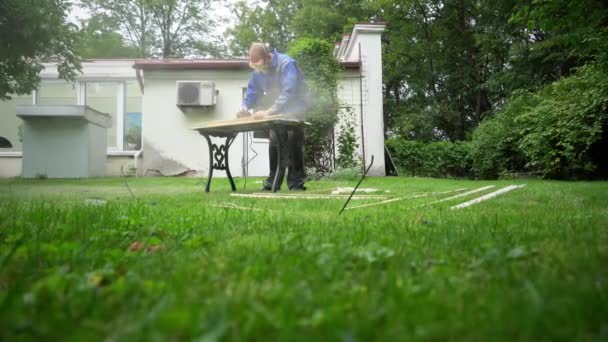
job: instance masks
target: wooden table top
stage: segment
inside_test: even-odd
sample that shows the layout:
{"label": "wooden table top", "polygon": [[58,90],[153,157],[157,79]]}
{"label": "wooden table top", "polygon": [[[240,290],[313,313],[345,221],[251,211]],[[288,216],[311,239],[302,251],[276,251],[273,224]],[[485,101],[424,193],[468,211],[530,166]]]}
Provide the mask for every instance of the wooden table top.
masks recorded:
{"label": "wooden table top", "polygon": [[251,117],[245,117],[227,120],[212,121],[204,124],[203,126],[192,128],[200,133],[217,134],[227,134],[251,131],[266,130],[280,126],[286,127],[307,125],[311,125],[304,121],[277,115],[268,118],[260,119],[255,119]]}

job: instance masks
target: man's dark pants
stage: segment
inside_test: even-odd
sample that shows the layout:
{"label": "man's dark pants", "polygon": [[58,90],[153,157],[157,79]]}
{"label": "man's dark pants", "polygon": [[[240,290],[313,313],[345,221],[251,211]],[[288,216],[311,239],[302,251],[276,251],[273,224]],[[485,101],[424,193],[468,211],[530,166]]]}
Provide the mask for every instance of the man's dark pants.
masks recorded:
{"label": "man's dark pants", "polygon": [[[305,132],[303,127],[284,129],[271,130],[269,146],[270,173],[264,184],[265,188],[270,189],[274,182],[277,169],[277,164],[279,161],[277,157],[277,152],[280,148],[281,165],[288,167],[287,184],[290,189],[295,189],[303,187],[306,178],[304,166],[305,154]],[[281,167],[278,174],[276,188],[280,189],[285,173],[285,167]]]}

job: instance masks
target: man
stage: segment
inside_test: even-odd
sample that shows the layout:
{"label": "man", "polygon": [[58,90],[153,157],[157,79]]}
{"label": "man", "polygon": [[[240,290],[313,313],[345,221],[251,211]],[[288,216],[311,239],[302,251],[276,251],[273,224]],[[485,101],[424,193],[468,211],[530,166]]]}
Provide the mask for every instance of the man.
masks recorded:
{"label": "man", "polygon": [[[249,49],[250,65],[254,71],[249,81],[242,109],[237,113],[238,117],[249,116],[252,112],[255,119],[267,118],[277,115],[305,120],[308,107],[307,92],[303,76],[294,59],[269,48],[263,43],[253,43]],[[288,165],[287,184],[290,190],[306,191],[305,185],[304,156],[304,128],[295,128],[288,131],[271,131],[269,147],[270,173],[265,181],[262,190],[271,190],[276,177],[276,188],[280,189],[286,169],[282,166],[277,176],[276,174],[277,164]],[[277,152],[280,148],[281,161],[277,160]]]}

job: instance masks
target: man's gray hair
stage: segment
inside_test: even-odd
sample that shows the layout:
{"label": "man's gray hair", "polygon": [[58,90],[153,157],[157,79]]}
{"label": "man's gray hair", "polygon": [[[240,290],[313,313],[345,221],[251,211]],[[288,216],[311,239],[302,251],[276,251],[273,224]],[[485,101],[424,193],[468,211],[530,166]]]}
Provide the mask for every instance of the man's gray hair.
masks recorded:
{"label": "man's gray hair", "polygon": [[255,42],[251,44],[250,50],[261,51],[266,55],[270,54],[272,52],[268,44],[263,43],[259,42]]}

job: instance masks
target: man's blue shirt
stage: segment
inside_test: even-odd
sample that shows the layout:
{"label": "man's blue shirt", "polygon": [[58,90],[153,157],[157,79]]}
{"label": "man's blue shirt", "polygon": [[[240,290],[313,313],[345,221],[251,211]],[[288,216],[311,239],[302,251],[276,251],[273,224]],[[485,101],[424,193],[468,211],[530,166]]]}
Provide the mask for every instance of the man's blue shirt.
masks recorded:
{"label": "man's blue shirt", "polygon": [[271,65],[267,73],[263,73],[254,71],[249,81],[243,106],[248,109],[254,109],[265,95],[276,96],[270,108],[272,113],[286,113],[305,112],[307,108],[306,89],[303,76],[296,63],[292,58],[284,54],[280,54],[275,48],[273,55]]}

